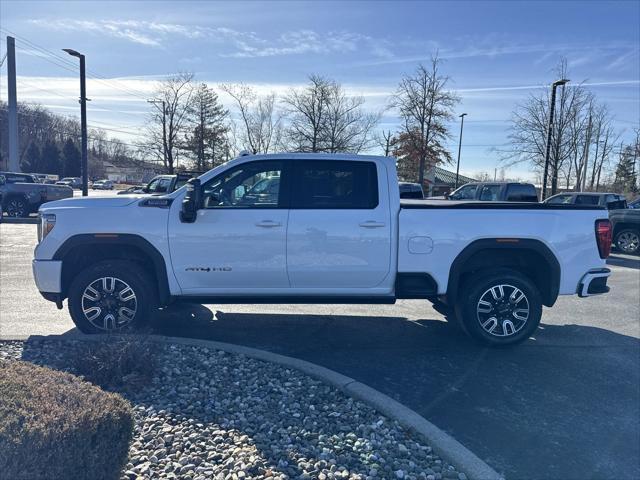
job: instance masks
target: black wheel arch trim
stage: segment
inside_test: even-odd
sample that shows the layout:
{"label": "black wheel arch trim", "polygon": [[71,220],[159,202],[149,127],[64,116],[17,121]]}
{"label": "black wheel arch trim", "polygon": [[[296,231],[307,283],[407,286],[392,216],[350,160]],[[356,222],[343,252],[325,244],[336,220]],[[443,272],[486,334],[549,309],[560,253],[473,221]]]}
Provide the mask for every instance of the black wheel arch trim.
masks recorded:
{"label": "black wheel arch trim", "polygon": [[483,250],[507,249],[512,250],[528,250],[533,251],[541,255],[546,260],[551,272],[551,277],[549,281],[547,294],[540,290],[543,300],[543,304],[550,307],[554,304],[559,294],[561,269],[557,258],[549,248],[542,241],[533,239],[503,238],[487,238],[475,240],[471,243],[460,252],[453,262],[450,269],[447,290],[447,300],[450,305],[455,303],[460,283],[460,279],[461,275],[464,271],[465,263],[473,256]]}
{"label": "black wheel arch trim", "polygon": [[165,305],[169,303],[171,299],[166,266],[163,255],[149,241],[138,235],[134,234],[104,233],[97,233],[93,234],[81,234],[75,235],[67,239],[58,249],[53,256],[53,260],[58,260],[64,262],[64,258],[74,249],[83,245],[93,245],[98,244],[109,245],[132,246],[140,249],[151,258],[155,274],[159,300],[161,305]]}

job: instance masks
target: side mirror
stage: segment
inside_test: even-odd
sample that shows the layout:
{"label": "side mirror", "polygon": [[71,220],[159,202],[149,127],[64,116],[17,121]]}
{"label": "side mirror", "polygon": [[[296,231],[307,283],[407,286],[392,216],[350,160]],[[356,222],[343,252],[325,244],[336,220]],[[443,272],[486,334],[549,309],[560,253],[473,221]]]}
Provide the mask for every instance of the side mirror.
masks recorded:
{"label": "side mirror", "polygon": [[198,208],[201,208],[202,202],[202,188],[200,179],[195,178],[189,180],[186,185],[186,193],[182,201],[180,216],[181,223],[192,223],[196,221]]}
{"label": "side mirror", "polygon": [[6,181],[5,177],[2,175],[0,175],[0,186],[5,185]]}

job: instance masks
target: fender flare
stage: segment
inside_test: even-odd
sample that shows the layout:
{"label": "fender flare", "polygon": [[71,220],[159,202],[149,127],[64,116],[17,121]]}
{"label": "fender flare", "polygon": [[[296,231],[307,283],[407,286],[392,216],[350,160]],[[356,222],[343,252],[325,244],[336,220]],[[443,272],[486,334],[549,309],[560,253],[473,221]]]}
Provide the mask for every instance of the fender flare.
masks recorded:
{"label": "fender flare", "polygon": [[450,268],[447,289],[447,299],[450,304],[455,303],[459,286],[461,274],[467,261],[474,255],[483,250],[494,250],[498,249],[519,250],[526,250],[533,251],[541,255],[546,261],[551,273],[548,286],[548,291],[546,295],[542,291],[543,297],[543,304],[550,306],[554,304],[559,294],[561,269],[557,258],[549,248],[542,241],[533,239],[505,238],[486,238],[473,241],[462,250],[454,260]]}
{"label": "fender flare", "polygon": [[103,233],[96,233],[94,234],[80,234],[69,237],[58,249],[53,256],[53,260],[63,261],[67,254],[77,247],[85,245],[93,245],[97,244],[106,245],[133,246],[144,252],[151,260],[156,279],[156,283],[161,306],[170,303],[171,297],[165,260],[162,254],[147,239],[135,234]]}

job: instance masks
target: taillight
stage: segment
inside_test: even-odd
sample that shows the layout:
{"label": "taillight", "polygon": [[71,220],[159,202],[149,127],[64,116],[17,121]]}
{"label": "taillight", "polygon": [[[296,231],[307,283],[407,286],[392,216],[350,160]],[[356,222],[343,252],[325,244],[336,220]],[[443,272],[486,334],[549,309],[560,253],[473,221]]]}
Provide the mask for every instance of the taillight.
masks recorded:
{"label": "taillight", "polygon": [[611,223],[608,219],[606,220],[597,220],[595,224],[595,232],[597,244],[600,256],[603,259],[607,258],[610,254],[612,241],[612,228]]}

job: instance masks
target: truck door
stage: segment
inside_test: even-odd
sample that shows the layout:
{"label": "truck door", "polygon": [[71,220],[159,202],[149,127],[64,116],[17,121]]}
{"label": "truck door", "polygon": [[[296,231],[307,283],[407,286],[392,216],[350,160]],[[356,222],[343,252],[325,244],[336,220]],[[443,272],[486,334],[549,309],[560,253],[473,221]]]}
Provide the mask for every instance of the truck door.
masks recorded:
{"label": "truck door", "polygon": [[179,219],[180,204],[173,202],[169,225],[169,238],[171,259],[177,280],[185,294],[245,293],[260,290],[266,291],[290,287],[286,270],[286,235],[288,211],[284,203],[282,183],[286,178],[282,161],[255,161],[241,164],[225,171],[204,184],[204,208],[199,210],[194,223],[182,223]]}
{"label": "truck door", "polygon": [[374,162],[363,161],[315,160],[299,160],[291,162],[292,176],[289,220],[287,238],[287,269],[292,288],[330,289],[335,288],[368,288],[378,286],[389,273],[391,256],[391,226],[388,194],[379,195],[379,180],[386,182],[386,170]]}

